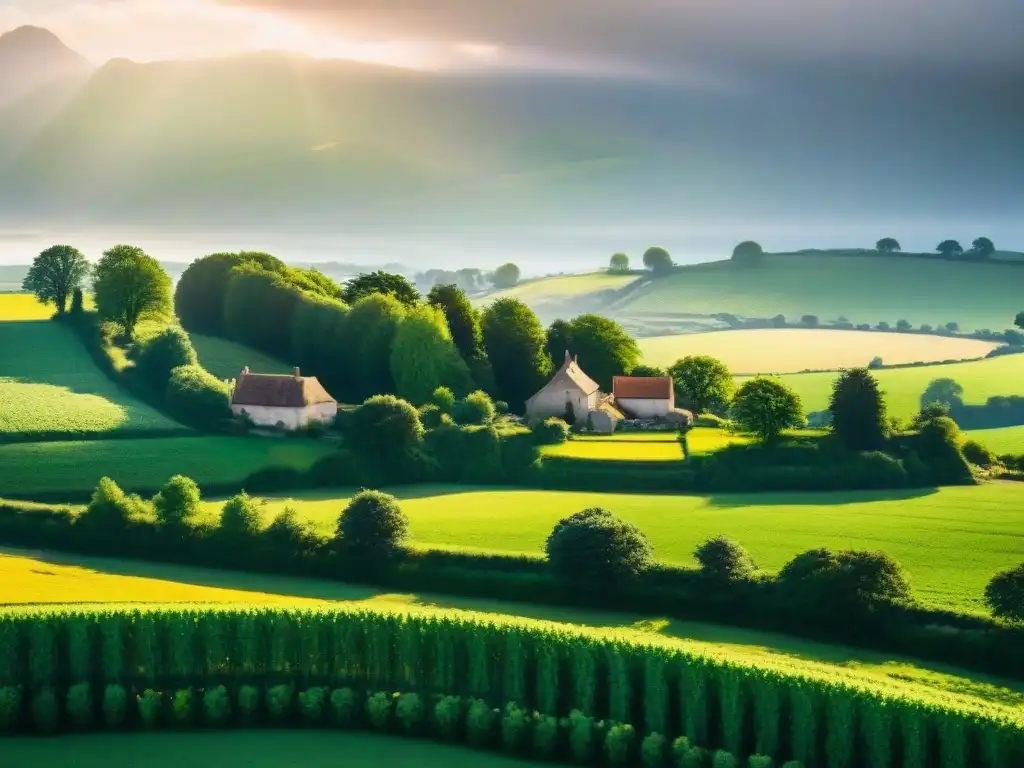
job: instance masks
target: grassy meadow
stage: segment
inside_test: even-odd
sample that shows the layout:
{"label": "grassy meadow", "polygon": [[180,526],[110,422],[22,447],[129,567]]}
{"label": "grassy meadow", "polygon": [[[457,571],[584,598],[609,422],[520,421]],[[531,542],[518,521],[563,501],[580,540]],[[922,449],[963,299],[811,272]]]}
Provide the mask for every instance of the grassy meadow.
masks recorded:
{"label": "grassy meadow", "polygon": [[[101,558],[93,558],[15,550],[0,551],[0,605],[104,603],[110,607],[138,602],[157,604],[188,603],[197,607],[237,604],[356,607],[398,614],[430,615],[549,626],[554,623],[577,632],[690,650],[743,665],[753,665],[815,677],[841,678],[868,687],[897,686],[901,692],[927,699],[939,699],[963,707],[1011,712],[1024,704],[1024,683],[969,673],[944,665],[901,658],[865,650],[814,642],[766,632],[698,622],[685,622],[658,617],[428,594],[394,593],[336,582]],[[82,580],[89,589],[75,587],[74,580]]]}
{"label": "grassy meadow", "polygon": [[[976,487],[953,487],[923,491],[819,493],[775,493],[716,496],[588,493],[475,488],[463,486],[416,486],[393,489],[410,521],[411,540],[418,546],[534,555],[541,556],[547,536],[559,519],[586,508],[599,505],[638,525],[650,539],[656,558],[670,564],[695,565],[691,555],[699,542],[722,533],[745,545],[761,568],[775,572],[796,554],[814,548],[882,550],[892,555],[907,569],[915,595],[927,606],[988,614],[982,603],[983,588],[995,573],[1021,562],[1020,530],[1024,530],[1024,484],[994,483]],[[267,521],[287,506],[294,506],[301,517],[315,522],[322,534],[331,534],[350,494],[319,490],[268,499],[265,509]],[[207,515],[219,515],[221,502],[206,502]]]}
{"label": "grassy meadow", "polygon": [[0,496],[31,499],[46,494],[51,496],[67,493],[72,496],[91,491],[102,476],[110,475],[125,489],[150,489],[160,486],[175,474],[185,474],[201,484],[238,483],[257,470],[269,467],[289,467],[303,471],[337,449],[325,443],[309,440],[207,436],[108,440],[104,441],[44,442],[0,445]]}
{"label": "grassy meadow", "polygon": [[[792,320],[808,314],[818,316],[822,322],[835,321],[842,315],[855,324],[906,320],[915,326],[956,322],[965,331],[983,329],[1002,330],[1012,326],[1014,315],[1020,311],[1020,287],[1024,273],[1019,265],[1002,263],[982,264],[894,257],[803,255],[768,256],[758,268],[744,268],[727,261],[682,267],[663,279],[652,280],[609,310],[612,315],[624,316],[648,313],[712,314],[725,312],[748,317],[770,317],[781,314]],[[533,291],[545,290],[541,281]]]}
{"label": "grassy meadow", "polygon": [[[542,453],[549,456],[561,456],[592,460],[643,461],[681,461],[684,457],[677,433],[627,433],[604,436],[576,436],[563,444],[543,447]],[[691,430],[687,435],[688,445],[691,455],[711,453],[731,444],[750,442],[747,435],[730,433],[722,429],[698,427]]]}
{"label": "grassy meadow", "polygon": [[867,365],[873,358],[879,357],[888,364],[970,359],[982,357],[999,345],[985,341],[923,335],[827,329],[750,329],[642,338],[638,340],[645,364],[667,367],[687,355],[709,355],[721,360],[734,372],[744,374],[798,372],[808,370],[833,370]]}
{"label": "grassy meadow", "polygon": [[965,431],[966,438],[976,441],[998,455],[1004,455],[1008,454],[1017,455],[1024,454],[1024,425],[1008,427]]}
{"label": "grassy meadow", "polygon": [[[0,443],[4,434],[52,436],[56,434],[79,435],[102,434],[119,430],[146,431],[188,430],[121,389],[97,367],[74,332],[64,325],[45,320],[21,321],[0,322]],[[0,297],[0,308],[5,304]]]}
{"label": "grassy meadow", "polygon": [[346,768],[378,768],[382,766],[419,766],[423,768],[449,768],[454,765],[471,765],[483,768],[513,768],[531,763],[469,748],[424,741],[341,731],[280,731],[259,729],[242,731],[63,735],[58,739],[22,738],[4,741],[4,754],[10,765],[44,765],[50,768],[107,768],[112,765],[130,765],[134,768],[176,768],[194,761],[202,754],[202,765],[235,765],[250,768],[278,768],[300,764],[308,768],[333,768],[339,764],[339,754]]}
{"label": "grassy meadow", "polygon": [[197,334],[189,334],[201,365],[219,379],[235,379],[246,365],[255,373],[291,374],[292,370],[291,366],[266,354],[229,340]]}

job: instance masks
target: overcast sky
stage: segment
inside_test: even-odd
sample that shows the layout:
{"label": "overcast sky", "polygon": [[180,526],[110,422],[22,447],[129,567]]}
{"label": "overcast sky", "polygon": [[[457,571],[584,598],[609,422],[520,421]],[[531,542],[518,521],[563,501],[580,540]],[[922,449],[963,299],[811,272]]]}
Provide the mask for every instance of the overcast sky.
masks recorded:
{"label": "overcast sky", "polygon": [[0,31],[27,23],[48,27],[79,52],[98,63],[117,56],[145,60],[213,55],[272,48],[414,66],[505,66],[647,73],[659,76],[798,66],[860,66],[956,73],[1024,71],[1024,0],[0,0]]}

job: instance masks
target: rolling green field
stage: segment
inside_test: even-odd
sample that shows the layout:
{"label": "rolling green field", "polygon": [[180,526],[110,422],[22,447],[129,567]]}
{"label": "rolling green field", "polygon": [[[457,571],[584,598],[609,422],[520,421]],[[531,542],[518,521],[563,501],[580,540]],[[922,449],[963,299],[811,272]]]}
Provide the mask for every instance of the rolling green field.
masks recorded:
{"label": "rolling green field", "polygon": [[[977,264],[923,259],[809,255],[768,256],[762,266],[745,269],[727,261],[683,267],[663,279],[654,280],[633,293],[610,311],[616,315],[634,315],[638,313],[676,313],[709,314],[725,312],[748,317],[771,317],[780,313],[792,321],[804,315],[817,315],[822,323],[844,317],[855,324],[889,322],[905,319],[914,325],[957,322],[962,330],[990,329],[999,331],[1012,326],[1015,314],[1021,310],[1020,286],[1024,278],[1024,271],[1018,264]],[[545,290],[541,282],[532,289],[538,292]]]}
{"label": "rolling green field", "polygon": [[125,489],[150,489],[160,486],[175,474],[185,474],[201,484],[238,483],[257,470],[268,467],[290,467],[305,471],[318,460],[336,449],[324,443],[308,440],[207,436],[199,437],[124,439],[100,441],[47,442],[0,445],[0,496],[31,499],[42,494],[78,493],[91,490],[102,476],[111,476]]}
{"label": "rolling green field", "polygon": [[[642,461],[681,461],[684,455],[676,433],[619,433],[609,436],[577,436],[563,444],[543,448],[542,453],[551,456],[563,456],[593,460]],[[710,453],[731,444],[748,442],[750,437],[740,434],[734,434],[718,429],[699,427],[691,430],[687,435],[688,445],[691,455]]]}
{"label": "rolling green field", "polygon": [[976,441],[998,455],[1011,454],[1015,456],[1024,454],[1024,425],[1008,427],[965,431],[966,438]]}
{"label": "rolling green field", "polygon": [[59,323],[39,320],[0,322],[0,440],[3,433],[40,434],[49,437],[54,433],[75,434],[100,434],[125,429],[136,431],[159,430],[188,430],[122,390],[97,367],[71,329]]}
{"label": "rolling green field", "polygon": [[383,766],[416,766],[424,768],[448,768],[460,765],[471,765],[483,768],[513,768],[531,763],[494,754],[426,741],[339,731],[278,731],[256,730],[217,732],[90,734],[67,735],[52,739],[24,738],[3,741],[3,765],[44,766],[51,768],[107,768],[113,765],[130,765],[136,768],[175,768],[192,763],[201,755],[201,765],[244,766],[251,768],[278,768],[301,765],[310,768],[333,768],[341,764],[349,768],[379,768]]}
{"label": "rolling green field", "polygon": [[202,366],[219,379],[235,379],[239,374],[246,365],[255,373],[264,373],[283,374],[292,372],[292,366],[263,353],[229,340],[197,334],[189,334]]}
{"label": "rolling green field", "polygon": [[653,337],[638,339],[645,364],[667,367],[686,355],[710,355],[724,362],[733,372],[743,374],[797,372],[807,370],[834,370],[846,367],[866,366],[876,356],[889,364],[969,359],[983,357],[999,345],[979,340],[908,334],[826,329],[753,329]]}
{"label": "rolling green field", "polygon": [[[922,367],[878,370],[873,372],[885,394],[889,414],[906,420],[919,410],[921,397],[931,381],[941,378],[952,378],[964,388],[963,401],[968,404],[984,404],[988,398],[996,396],[1024,395],[1024,353],[968,362]],[[826,410],[836,373],[783,374],[780,378],[800,396],[806,411]]]}
{"label": "rolling green field", "polygon": [[498,298],[516,298],[528,304],[535,302],[545,303],[554,300],[570,299],[596,292],[611,289],[616,291],[639,279],[634,275],[613,275],[606,272],[596,272],[587,274],[552,277],[524,282],[512,288],[492,293],[485,298],[487,303]]}
{"label": "rolling green field", "polygon": [[[815,548],[883,550],[898,559],[909,573],[915,595],[924,605],[987,614],[982,602],[983,588],[995,573],[1019,563],[1024,555],[1019,534],[1024,528],[1024,484],[994,483],[976,487],[952,487],[929,491],[820,493],[776,493],[710,496],[582,493],[546,491],[482,489],[460,486],[425,486],[394,489],[410,521],[411,538],[419,546],[541,555],[546,537],[560,518],[592,506],[602,506],[636,524],[648,535],[659,561],[693,566],[692,552],[703,540],[722,533],[744,544],[761,568],[774,572],[799,552]],[[304,517],[315,522],[324,534],[332,533],[348,494],[325,491],[269,499],[266,508],[267,520],[290,504]],[[209,515],[219,514],[220,502],[207,502]]]}
{"label": "rolling green field", "polygon": [[813,676],[838,677],[867,686],[895,686],[909,695],[941,699],[968,708],[998,708],[1004,712],[1024,705],[1024,684],[965,672],[952,667],[766,632],[698,622],[686,622],[658,617],[429,594],[396,593],[338,582],[131,561],[12,550],[0,552],[0,605],[104,603],[110,607],[141,602],[152,604],[190,603],[212,607],[234,604],[311,606],[319,603],[342,607],[356,607],[399,614],[428,614],[550,626],[553,621],[576,631],[691,650],[744,665],[755,665]]}

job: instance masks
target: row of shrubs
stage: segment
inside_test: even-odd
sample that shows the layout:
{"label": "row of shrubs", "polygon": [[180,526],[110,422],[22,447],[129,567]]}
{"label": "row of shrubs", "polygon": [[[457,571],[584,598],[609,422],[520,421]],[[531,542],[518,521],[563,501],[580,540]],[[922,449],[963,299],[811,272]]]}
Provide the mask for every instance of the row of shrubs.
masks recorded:
{"label": "row of shrubs", "polygon": [[[138,692],[117,684],[106,685],[98,702],[89,682],[70,686],[62,698],[50,687],[41,688],[24,702],[20,687],[0,688],[0,733],[32,732],[50,736],[64,730],[81,732],[99,727],[116,730],[131,728],[153,731],[162,727],[215,729],[258,726],[356,729],[417,738],[433,738],[446,743],[465,743],[477,749],[500,751],[515,757],[613,767],[639,765],[648,768],[740,768],[741,762],[730,752],[694,746],[685,735],[671,742],[658,732],[641,737],[632,725],[596,719],[577,710],[562,718],[542,714],[510,701],[503,709],[492,708],[485,700],[448,695],[423,696],[414,692],[361,692],[349,687],[311,686],[298,691],[290,682],[271,686],[242,685],[230,692],[224,684],[164,691],[147,688]],[[751,755],[743,765],[749,768],[773,768],[776,764],[771,756]],[[788,761],[780,768],[803,768],[802,762]]]}
{"label": "row of shrubs", "polygon": [[906,692],[858,686],[835,676],[745,665],[662,644],[637,644],[603,635],[514,620],[492,622],[454,615],[399,614],[353,609],[198,609],[193,607],[142,609],[97,608],[0,611],[0,723],[51,732],[64,726],[203,725],[219,727],[252,723],[366,726],[385,732],[463,738],[480,747],[504,746],[513,752],[629,766],[646,756],[652,766],[667,766],[671,755],[705,767],[708,757],[736,766],[723,755],[712,756],[690,745],[717,748],[736,755],[757,754],[756,767],[792,758],[809,765],[921,768],[1010,768],[1024,753],[1024,724],[1009,711],[965,712],[938,701],[923,701]]}
{"label": "row of shrubs", "polygon": [[[88,508],[81,514],[37,508],[0,507],[0,542],[5,544],[357,582],[398,590],[435,592],[493,599],[644,612],[686,620],[714,621],[914,655],[994,674],[1024,677],[1024,629],[989,619],[921,608],[913,604],[905,572],[893,559],[879,553],[812,550],[794,558],[776,577],[759,571],[739,545],[716,537],[695,553],[700,569],[655,564],[644,533],[603,510],[587,510],[558,523],[547,544],[547,558],[415,549],[408,546],[408,521],[395,498],[372,490],[358,493],[340,513],[334,533],[324,536],[289,507],[268,523],[261,501],[243,494],[228,500],[217,520],[201,517],[199,490],[188,478],[176,477],[149,502],[124,493],[111,479],[102,480]],[[1009,620],[1024,620],[1024,566],[994,578],[986,596],[995,613]]]}

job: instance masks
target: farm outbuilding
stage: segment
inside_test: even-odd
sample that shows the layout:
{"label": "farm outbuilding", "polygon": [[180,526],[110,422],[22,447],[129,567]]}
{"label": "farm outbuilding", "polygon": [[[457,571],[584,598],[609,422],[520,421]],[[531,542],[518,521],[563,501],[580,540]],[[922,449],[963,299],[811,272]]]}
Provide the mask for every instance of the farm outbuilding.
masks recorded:
{"label": "farm outbuilding", "polygon": [[635,419],[644,419],[665,418],[675,407],[673,380],[669,377],[638,377],[616,376],[613,380],[613,396],[616,407],[628,416]]}
{"label": "farm outbuilding", "polygon": [[563,417],[567,410],[567,405],[571,405],[576,426],[585,426],[588,414],[598,406],[600,399],[599,385],[580,368],[577,361],[566,351],[565,358],[562,366],[545,386],[526,401],[526,415],[529,423],[552,417]]}
{"label": "farm outbuilding", "polygon": [[295,368],[292,375],[254,374],[246,366],[236,381],[231,398],[231,411],[237,415],[246,415],[255,425],[293,430],[303,427],[312,422],[331,423],[337,415],[337,403],[315,377],[302,377],[299,368]]}

